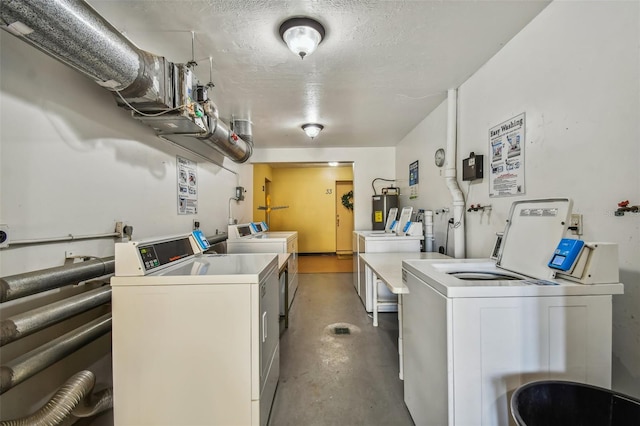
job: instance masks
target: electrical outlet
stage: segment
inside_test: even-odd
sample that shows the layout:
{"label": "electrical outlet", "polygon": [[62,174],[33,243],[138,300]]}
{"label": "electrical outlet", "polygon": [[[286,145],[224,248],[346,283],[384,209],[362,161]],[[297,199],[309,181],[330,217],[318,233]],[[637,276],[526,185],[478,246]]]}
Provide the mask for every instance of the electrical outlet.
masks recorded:
{"label": "electrical outlet", "polygon": [[200,227],[200,221],[198,219],[194,219],[193,222],[193,230],[198,230]]}
{"label": "electrical outlet", "polygon": [[576,228],[571,230],[574,235],[582,235],[583,233],[583,219],[582,214],[571,214],[570,223],[569,227],[572,228]]}

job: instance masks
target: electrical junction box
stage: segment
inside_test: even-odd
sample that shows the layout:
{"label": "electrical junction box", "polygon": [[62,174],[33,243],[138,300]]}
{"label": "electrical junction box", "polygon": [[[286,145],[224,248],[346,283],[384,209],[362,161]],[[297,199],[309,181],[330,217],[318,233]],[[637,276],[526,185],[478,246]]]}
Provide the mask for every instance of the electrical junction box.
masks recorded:
{"label": "electrical junction box", "polygon": [[240,186],[237,186],[235,189],[235,199],[238,201],[244,201],[245,197],[244,196],[244,187]]}
{"label": "electrical junction box", "polygon": [[464,159],[462,163],[462,167],[463,181],[471,181],[483,178],[483,155],[476,155],[472,152],[469,158]]}

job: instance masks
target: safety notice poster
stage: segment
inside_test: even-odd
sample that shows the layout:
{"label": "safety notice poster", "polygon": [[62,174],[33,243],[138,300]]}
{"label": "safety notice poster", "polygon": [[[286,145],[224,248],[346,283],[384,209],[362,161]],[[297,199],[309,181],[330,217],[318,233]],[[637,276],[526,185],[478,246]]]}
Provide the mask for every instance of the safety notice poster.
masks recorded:
{"label": "safety notice poster", "polygon": [[418,160],[410,164],[409,171],[410,199],[414,199],[418,198],[418,194],[419,174]]}
{"label": "safety notice poster", "polygon": [[524,169],[525,129],[526,125],[525,112],[489,129],[490,177],[489,193],[490,197],[498,197],[520,195],[525,194]]}
{"label": "safety notice poster", "polygon": [[178,214],[197,214],[197,200],[198,196],[197,181],[197,163],[177,155],[177,176],[178,210]]}

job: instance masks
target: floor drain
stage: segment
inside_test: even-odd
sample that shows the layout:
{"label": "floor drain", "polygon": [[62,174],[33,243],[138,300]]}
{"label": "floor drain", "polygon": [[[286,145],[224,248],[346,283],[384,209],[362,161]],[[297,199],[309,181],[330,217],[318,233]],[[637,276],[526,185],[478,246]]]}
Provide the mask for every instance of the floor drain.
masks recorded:
{"label": "floor drain", "polygon": [[328,325],[324,327],[323,332],[324,335],[331,339],[339,339],[343,337],[350,337],[361,333],[361,329],[356,325],[345,322],[336,322]]}

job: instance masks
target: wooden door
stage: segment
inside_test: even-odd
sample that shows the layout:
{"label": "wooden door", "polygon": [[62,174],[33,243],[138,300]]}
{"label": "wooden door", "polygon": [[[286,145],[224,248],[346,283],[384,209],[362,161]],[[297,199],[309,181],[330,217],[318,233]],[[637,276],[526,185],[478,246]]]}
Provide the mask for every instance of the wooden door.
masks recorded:
{"label": "wooden door", "polygon": [[336,254],[352,254],[352,234],[354,229],[353,208],[346,208],[345,204],[353,206],[353,181],[336,181],[336,187],[335,191],[336,201]]}

